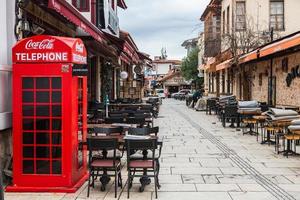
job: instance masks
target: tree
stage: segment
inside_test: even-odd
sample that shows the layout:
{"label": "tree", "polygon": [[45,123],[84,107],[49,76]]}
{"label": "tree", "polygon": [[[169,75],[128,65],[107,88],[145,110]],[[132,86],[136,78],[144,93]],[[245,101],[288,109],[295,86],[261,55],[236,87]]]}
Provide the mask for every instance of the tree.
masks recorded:
{"label": "tree", "polygon": [[181,67],[182,76],[187,80],[191,80],[195,82],[196,83],[196,87],[199,86],[201,86],[203,83],[203,78],[199,78],[198,75],[199,71],[198,70],[198,58],[199,48],[196,48],[189,53],[187,57],[184,58],[182,62]]}

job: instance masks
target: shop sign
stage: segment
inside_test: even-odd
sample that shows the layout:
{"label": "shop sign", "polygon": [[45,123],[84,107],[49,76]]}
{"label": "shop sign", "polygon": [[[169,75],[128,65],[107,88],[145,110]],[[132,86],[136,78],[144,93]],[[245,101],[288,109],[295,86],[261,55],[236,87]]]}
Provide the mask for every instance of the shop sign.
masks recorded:
{"label": "shop sign", "polygon": [[87,65],[73,65],[72,70],[72,75],[75,76],[88,76],[88,70]]}
{"label": "shop sign", "polygon": [[67,63],[86,64],[87,60],[87,53],[83,43],[80,39],[72,38],[68,38],[52,36],[44,35],[36,36],[22,40],[13,48],[13,61],[16,63],[48,63],[46,62],[52,63],[56,62],[61,63]]}
{"label": "shop sign", "polygon": [[290,87],[292,83],[295,78],[300,77],[300,67],[298,64],[296,67],[292,68],[290,73],[288,73],[286,80],[287,86]]}

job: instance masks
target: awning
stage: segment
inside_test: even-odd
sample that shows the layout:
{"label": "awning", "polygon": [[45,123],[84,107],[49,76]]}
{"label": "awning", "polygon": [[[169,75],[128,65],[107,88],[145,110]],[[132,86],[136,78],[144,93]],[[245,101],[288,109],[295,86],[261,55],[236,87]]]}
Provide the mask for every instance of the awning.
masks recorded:
{"label": "awning", "polygon": [[231,68],[231,61],[234,59],[230,59],[228,60],[227,60],[217,65],[216,66],[216,71],[218,71],[229,68],[230,66]]}
{"label": "awning", "polygon": [[214,57],[210,57],[212,58],[209,58],[207,62],[203,67],[204,70],[208,72],[215,72],[216,70],[216,64],[215,66],[216,58]]}
{"label": "awning", "polygon": [[55,11],[59,13],[71,22],[93,37],[93,38],[99,42],[103,42],[105,39],[103,32],[99,30],[96,26],[86,19],[81,13],[65,0],[49,0],[48,2],[48,6],[50,9],[54,9]]}
{"label": "awning", "polygon": [[248,62],[261,58],[283,51],[290,49],[294,47],[300,46],[300,33],[295,33],[297,34],[293,34],[290,36],[286,36],[286,38],[283,38],[276,42],[275,40],[273,43],[272,43],[255,50],[251,52],[240,57],[239,62],[240,64]]}
{"label": "awning", "polygon": [[300,33],[297,34],[293,36],[282,40],[266,46],[261,49],[260,50],[259,57],[264,57],[278,52],[283,51],[296,46],[300,45]]}
{"label": "awning", "polygon": [[254,51],[253,51],[240,57],[239,60],[239,64],[240,64],[252,61],[258,58],[257,50],[256,50]]}

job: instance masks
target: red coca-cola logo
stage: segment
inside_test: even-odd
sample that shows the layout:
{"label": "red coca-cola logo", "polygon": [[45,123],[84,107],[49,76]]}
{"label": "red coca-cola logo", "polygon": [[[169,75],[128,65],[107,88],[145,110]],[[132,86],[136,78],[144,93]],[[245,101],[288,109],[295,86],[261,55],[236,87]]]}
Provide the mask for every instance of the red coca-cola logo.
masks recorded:
{"label": "red coca-cola logo", "polygon": [[53,49],[54,47],[54,41],[56,40],[52,39],[45,39],[41,41],[36,41],[30,40],[26,43],[25,48],[28,50],[36,49],[45,50]]}

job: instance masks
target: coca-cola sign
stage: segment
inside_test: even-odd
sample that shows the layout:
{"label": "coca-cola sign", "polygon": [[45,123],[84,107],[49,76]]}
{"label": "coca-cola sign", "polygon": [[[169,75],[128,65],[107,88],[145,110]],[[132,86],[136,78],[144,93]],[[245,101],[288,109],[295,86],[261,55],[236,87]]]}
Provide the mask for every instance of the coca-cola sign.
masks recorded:
{"label": "coca-cola sign", "polygon": [[25,46],[26,49],[29,50],[34,50],[32,49],[39,50],[37,49],[42,50],[49,50],[54,49],[54,41],[56,40],[52,39],[45,39],[41,41],[38,41],[28,40]]}
{"label": "coca-cola sign", "polygon": [[43,35],[40,35],[29,38],[26,38],[16,44],[13,48],[13,59],[14,63],[67,63],[86,64],[87,60],[87,53],[84,44],[81,39],[75,38],[71,38],[52,36]]}

